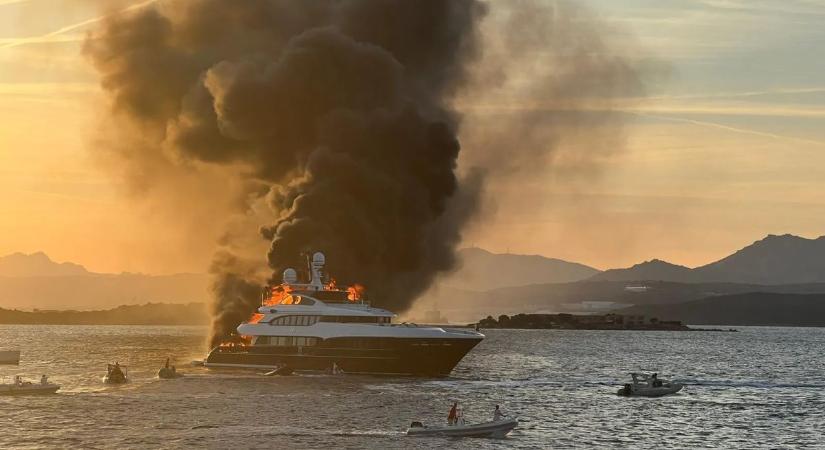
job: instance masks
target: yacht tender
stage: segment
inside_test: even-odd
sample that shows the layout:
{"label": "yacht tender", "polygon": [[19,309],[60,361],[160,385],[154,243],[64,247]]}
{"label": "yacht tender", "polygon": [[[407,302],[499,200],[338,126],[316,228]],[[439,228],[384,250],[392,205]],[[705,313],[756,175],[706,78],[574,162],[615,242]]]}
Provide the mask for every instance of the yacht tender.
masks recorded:
{"label": "yacht tender", "polygon": [[407,431],[407,435],[414,436],[442,436],[465,437],[480,437],[503,438],[519,424],[517,418],[502,418],[504,419],[475,424],[466,424],[462,422],[456,425],[438,426],[426,426],[420,422],[413,422]]}
{"label": "yacht tender", "polygon": [[684,385],[659,378],[657,374],[650,375],[642,373],[631,373],[632,383],[628,383],[618,390],[617,394],[625,396],[635,396],[656,397],[676,393],[682,389]]}
{"label": "yacht tender", "polygon": [[270,289],[261,306],[249,321],[238,326],[237,330],[248,342],[222,344],[211,350],[203,365],[210,368],[232,367],[273,370],[287,367],[299,371],[331,371],[353,373],[447,376],[464,356],[483,339],[484,335],[474,331],[408,324],[391,324],[394,314],[387,310],[370,306],[354,289],[343,290],[322,281],[325,258],[322,253],[315,253],[309,266],[310,279],[306,282],[299,282],[297,272],[290,268],[283,272],[283,283]]}
{"label": "yacht tender", "polygon": [[114,364],[107,364],[107,375],[103,377],[103,382],[107,384],[123,384],[128,382],[127,371],[126,367],[121,365],[117,362]]}
{"label": "yacht tender", "polygon": [[15,376],[13,383],[0,384],[0,395],[4,396],[17,395],[46,395],[56,393],[60,386],[56,384],[48,382],[48,378],[44,374],[41,378],[40,383],[33,383],[28,381],[24,381],[21,376]]}

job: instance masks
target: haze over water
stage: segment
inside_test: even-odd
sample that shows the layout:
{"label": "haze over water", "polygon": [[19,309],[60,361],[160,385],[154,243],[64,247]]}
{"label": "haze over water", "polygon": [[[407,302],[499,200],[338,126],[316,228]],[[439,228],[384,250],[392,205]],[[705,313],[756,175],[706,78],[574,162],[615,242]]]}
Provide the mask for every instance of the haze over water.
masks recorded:
{"label": "haze over water", "polygon": [[[738,333],[532,330],[486,330],[487,339],[467,355],[448,379],[305,375],[272,378],[245,371],[211,371],[187,366],[191,359],[202,357],[207,328],[195,327],[102,326],[0,326],[2,347],[22,349],[21,366],[0,366],[0,376],[24,375],[33,380],[44,372],[63,387],[57,396],[0,398],[0,420],[7,428],[0,436],[0,448],[115,448],[322,448],[565,448],[576,447],[689,448],[784,448],[820,446],[825,419],[825,368],[819,354],[825,343],[824,329],[740,327]],[[452,400],[462,402],[468,422],[488,420],[496,403],[520,419],[520,426],[505,440],[470,439],[408,438],[403,433],[411,420],[423,420],[426,424],[443,423]],[[658,371],[662,376],[688,384],[678,395],[656,399],[619,397],[614,394],[630,370]],[[111,388],[100,383],[108,361],[128,366],[131,383]],[[160,381],[154,375],[167,356],[173,356],[186,378]]]}

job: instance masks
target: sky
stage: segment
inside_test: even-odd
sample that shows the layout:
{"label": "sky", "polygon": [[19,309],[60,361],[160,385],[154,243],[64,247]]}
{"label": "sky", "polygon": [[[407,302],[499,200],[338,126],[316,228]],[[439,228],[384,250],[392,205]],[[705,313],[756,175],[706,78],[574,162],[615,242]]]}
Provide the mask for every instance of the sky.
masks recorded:
{"label": "sky", "polygon": [[[598,173],[581,176],[565,170],[563,160],[522,182],[497,185],[489,195],[495,206],[466,232],[464,243],[499,252],[538,254],[584,263],[601,269],[626,266],[656,257],[690,267],[714,261],[769,234],[823,235],[825,211],[825,80],[825,0],[667,0],[590,0],[587,5],[600,21],[619,32],[606,38],[629,39],[656,76],[646,81],[645,99],[631,98],[617,104],[625,123],[622,148],[600,162]],[[95,71],[80,51],[85,34],[105,15],[153,2],[121,0],[0,0],[0,253],[46,251],[54,260],[78,262],[97,272],[204,272],[227,219],[203,207],[174,212],[130,197],[125,184],[93,150],[104,101]],[[476,114],[507,114],[510,108],[542,108],[541,101],[528,104],[503,100]],[[222,202],[219,187],[209,193]],[[203,231],[194,235],[188,232],[195,224]]]}

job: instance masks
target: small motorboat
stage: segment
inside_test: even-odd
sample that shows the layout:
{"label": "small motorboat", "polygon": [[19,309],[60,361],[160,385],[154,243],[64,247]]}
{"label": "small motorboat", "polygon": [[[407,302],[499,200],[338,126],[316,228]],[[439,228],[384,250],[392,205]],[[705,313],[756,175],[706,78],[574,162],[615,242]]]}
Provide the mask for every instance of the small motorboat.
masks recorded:
{"label": "small motorboat", "polygon": [[44,374],[41,378],[40,383],[33,383],[28,381],[24,381],[20,376],[14,376],[14,382],[10,384],[0,384],[0,396],[31,395],[46,395],[56,393],[60,386],[56,384],[48,382],[48,379]]}
{"label": "small motorboat", "polygon": [[158,372],[158,378],[163,379],[173,379],[183,377],[182,373],[177,372],[175,365],[170,365],[170,360],[168,357],[165,364]]}
{"label": "small motorboat", "polygon": [[103,382],[107,384],[123,384],[128,381],[127,374],[127,370],[125,366],[118,365],[120,364],[118,363],[113,364],[107,364],[107,375],[103,377]]}
{"label": "small motorboat", "polygon": [[515,428],[519,425],[517,418],[502,418],[500,420],[474,424],[468,424],[461,422],[455,425],[439,426],[426,426],[422,422],[416,421],[412,422],[407,431],[407,435],[412,436],[437,436],[470,437],[503,438]]}
{"label": "small motorboat", "polygon": [[623,396],[633,396],[658,397],[679,392],[684,386],[684,385],[659,378],[657,373],[650,375],[642,373],[631,373],[632,383],[628,383],[618,390],[617,394]]}

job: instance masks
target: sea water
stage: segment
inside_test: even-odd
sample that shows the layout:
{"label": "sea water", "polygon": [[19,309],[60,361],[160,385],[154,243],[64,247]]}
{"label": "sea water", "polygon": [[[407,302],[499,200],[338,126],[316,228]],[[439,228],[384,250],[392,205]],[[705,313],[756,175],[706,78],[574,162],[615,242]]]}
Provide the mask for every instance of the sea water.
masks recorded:
{"label": "sea water", "polygon": [[[24,375],[36,382],[42,373],[63,387],[57,395],[41,397],[0,397],[0,448],[189,448],[587,448],[764,448],[825,447],[825,329],[738,327],[739,332],[676,332],[529,330],[483,330],[488,337],[468,354],[448,378],[305,375],[270,377],[247,371],[215,371],[188,366],[191,360],[205,357],[205,327],[107,326],[38,326],[4,325],[0,327],[0,348],[22,349],[21,366],[0,366],[0,376]],[[489,421],[496,403],[520,421],[519,427],[503,440],[468,438],[413,438],[403,435],[411,420],[443,425],[452,402],[461,402],[467,422]],[[688,385],[680,394],[659,398],[625,398],[614,394],[632,371],[649,371]],[[119,387],[101,384],[108,362],[127,366],[130,383]],[[158,380],[155,375],[169,355],[187,376],[174,380]]]}

